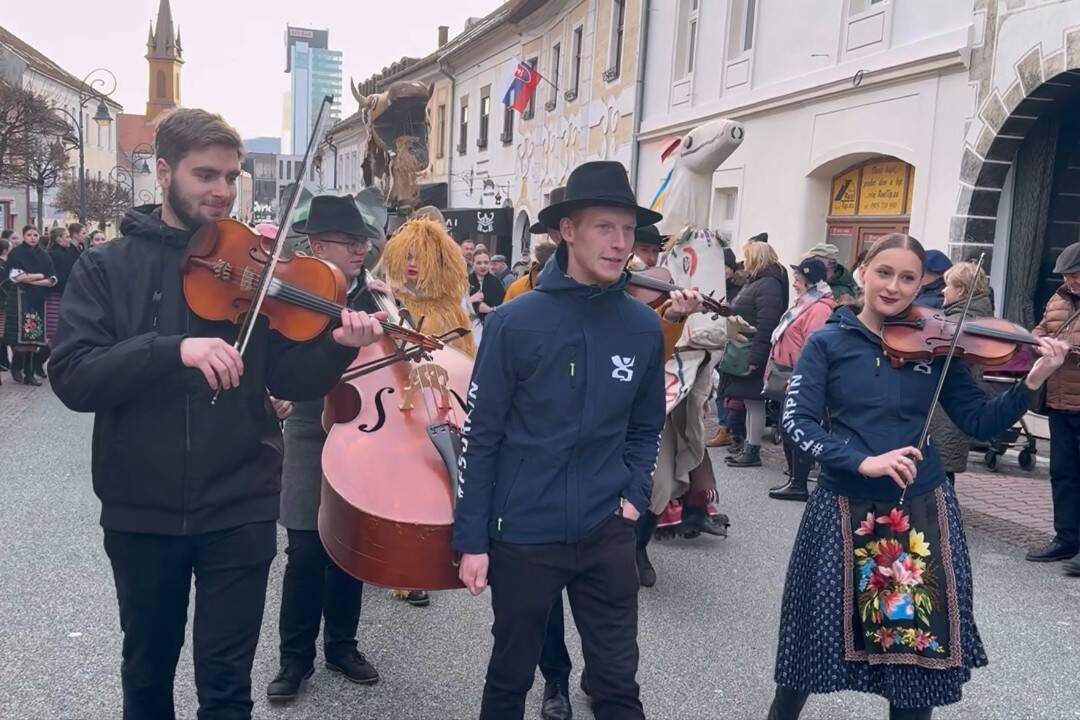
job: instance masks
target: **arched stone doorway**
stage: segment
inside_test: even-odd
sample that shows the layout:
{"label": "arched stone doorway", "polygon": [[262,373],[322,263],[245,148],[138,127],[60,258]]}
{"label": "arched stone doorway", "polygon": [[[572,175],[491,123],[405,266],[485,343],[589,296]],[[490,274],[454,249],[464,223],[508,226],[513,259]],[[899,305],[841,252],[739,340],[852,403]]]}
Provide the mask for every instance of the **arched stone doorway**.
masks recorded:
{"label": "arched stone doorway", "polygon": [[1051,292],[1061,283],[1051,272],[1054,260],[1062,248],[1080,238],[1080,157],[1073,148],[1080,149],[1080,8],[1080,3],[1045,3],[1023,0],[1003,4],[993,0],[975,0],[975,21],[970,79],[977,92],[977,112],[968,127],[961,165],[959,202],[950,226],[950,251],[954,260],[973,258],[985,252],[995,289],[999,314],[1029,327],[1037,321]]}
{"label": "arched stone doorway", "polygon": [[522,259],[528,259],[531,249],[530,245],[531,239],[531,235],[529,231],[531,224],[528,213],[524,208],[518,212],[514,222],[513,235],[514,241],[512,251],[513,256],[510,260],[511,264]]}
{"label": "arched stone doorway", "polygon": [[1028,327],[1037,321],[1049,297],[1061,281],[1051,274],[1054,260],[1063,248],[1080,238],[1080,73],[1063,72],[1035,87],[1005,116],[981,159],[971,148],[966,149],[962,165],[962,188],[960,213],[954,221],[954,228],[961,241],[953,243],[953,259],[974,257],[984,252],[990,257],[1005,255],[990,267],[1002,297],[1000,311],[1007,317]]}

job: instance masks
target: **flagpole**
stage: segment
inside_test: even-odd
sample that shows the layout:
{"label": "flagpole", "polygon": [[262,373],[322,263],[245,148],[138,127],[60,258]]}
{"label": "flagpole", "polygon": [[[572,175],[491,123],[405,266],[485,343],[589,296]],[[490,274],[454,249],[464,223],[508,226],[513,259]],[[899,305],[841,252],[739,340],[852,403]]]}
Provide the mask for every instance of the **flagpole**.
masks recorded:
{"label": "flagpole", "polygon": [[523,61],[519,61],[519,64],[525,65],[542,80],[547,83],[551,86],[558,92],[559,88],[557,84],[551,81],[544,76],[527,62]]}

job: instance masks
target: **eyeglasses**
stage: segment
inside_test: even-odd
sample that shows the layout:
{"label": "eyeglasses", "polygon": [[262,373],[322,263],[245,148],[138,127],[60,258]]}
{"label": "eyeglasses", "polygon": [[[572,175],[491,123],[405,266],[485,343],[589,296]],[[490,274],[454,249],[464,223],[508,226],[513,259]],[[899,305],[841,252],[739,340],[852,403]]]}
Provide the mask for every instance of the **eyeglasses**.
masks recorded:
{"label": "eyeglasses", "polygon": [[350,252],[357,253],[370,249],[372,242],[371,238],[354,238],[347,241],[325,240],[319,241],[329,244],[334,244],[346,246]]}

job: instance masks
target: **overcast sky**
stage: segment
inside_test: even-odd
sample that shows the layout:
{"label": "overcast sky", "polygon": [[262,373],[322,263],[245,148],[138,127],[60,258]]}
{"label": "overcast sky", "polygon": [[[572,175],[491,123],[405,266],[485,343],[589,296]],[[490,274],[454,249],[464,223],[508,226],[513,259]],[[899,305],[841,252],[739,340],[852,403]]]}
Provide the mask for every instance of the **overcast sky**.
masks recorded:
{"label": "overcast sky", "polygon": [[[461,32],[468,16],[484,16],[500,5],[500,0],[188,0],[171,0],[173,19],[180,29],[185,62],[182,72],[182,105],[221,112],[247,138],[264,135],[281,136],[283,96],[288,87],[284,49],[286,24],[329,30],[329,48],[343,51],[343,116],[355,112],[356,104],[347,88],[350,74],[359,82],[402,56],[424,56],[436,48],[438,25],[450,25],[452,37]],[[145,110],[148,82],[145,54],[148,23],[155,18],[160,0],[30,0],[1,0],[0,24],[79,78],[96,67],[106,67],[118,77],[118,87],[114,96],[128,112],[141,113]]]}

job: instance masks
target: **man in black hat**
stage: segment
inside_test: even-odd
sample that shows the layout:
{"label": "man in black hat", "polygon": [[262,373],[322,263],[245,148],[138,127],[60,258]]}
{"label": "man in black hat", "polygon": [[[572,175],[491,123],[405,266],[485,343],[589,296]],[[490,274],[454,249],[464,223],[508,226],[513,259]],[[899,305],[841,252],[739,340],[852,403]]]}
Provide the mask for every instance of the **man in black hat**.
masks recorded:
{"label": "man in black hat", "polygon": [[[287,529],[288,539],[279,622],[280,671],[266,689],[270,701],[286,701],[298,696],[303,681],[314,673],[315,645],[322,623],[325,666],[357,684],[373,684],[379,680],[378,672],[356,648],[363,585],[332,562],[319,539],[317,522],[321,488],[321,455],[326,436],[321,423],[322,399],[297,402],[284,425],[285,456],[282,477],[280,524]],[[364,262],[373,240],[381,238],[382,232],[364,217],[356,202],[349,196],[322,195],[312,198],[308,217],[292,225],[293,232],[307,236],[312,254],[340,268],[348,283],[347,307],[372,313],[379,309],[370,291],[385,289],[377,280],[369,283]]]}
{"label": "man in black hat", "polygon": [[[1072,559],[1065,566],[1066,574],[1080,577],[1080,482],[1080,368],[1073,355],[1046,382],[1046,402],[1050,433],[1050,464],[1055,536],[1048,545],[1031,551],[1026,555],[1029,561],[1048,562]],[[1074,347],[1080,345],[1080,241],[1064,248],[1052,272],[1063,275],[1063,284],[1048,301],[1042,320],[1033,331],[1036,336],[1056,337],[1066,341]]]}
{"label": "man in black hat", "polygon": [[662,216],[638,205],[620,163],[600,161],[580,165],[570,176],[564,200],[539,213],[545,227],[558,227],[564,242],[541,272],[535,290],[497,308],[489,317],[470,386],[468,418],[464,430],[461,480],[455,512],[454,547],[461,552],[460,577],[472,594],[480,594],[491,583],[494,643],[483,695],[482,720],[522,718],[553,601],[566,588],[581,636],[596,718],[644,718],[637,681],[637,576],[635,566],[635,521],[648,506],[660,432],[664,424],[663,347],[658,317],[650,308],[626,295],[627,266],[637,227],[656,223]]}
{"label": "man in black hat", "polygon": [[636,229],[633,255],[644,264],[647,269],[656,267],[664,240],[659,231],[654,225]]}

